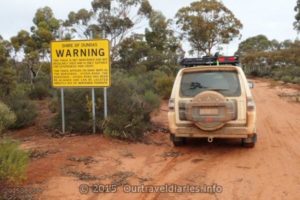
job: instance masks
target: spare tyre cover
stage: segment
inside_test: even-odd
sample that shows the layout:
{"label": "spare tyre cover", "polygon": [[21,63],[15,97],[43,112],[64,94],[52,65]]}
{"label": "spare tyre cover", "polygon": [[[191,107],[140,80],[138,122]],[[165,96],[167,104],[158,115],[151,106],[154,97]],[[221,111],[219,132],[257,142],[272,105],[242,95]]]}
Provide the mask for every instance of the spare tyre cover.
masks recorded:
{"label": "spare tyre cover", "polygon": [[187,120],[191,121],[199,128],[206,131],[213,131],[222,128],[227,121],[233,120],[237,118],[237,112],[236,105],[234,101],[227,100],[223,95],[217,92],[213,91],[205,91],[195,96],[191,102],[186,104],[186,114]]}

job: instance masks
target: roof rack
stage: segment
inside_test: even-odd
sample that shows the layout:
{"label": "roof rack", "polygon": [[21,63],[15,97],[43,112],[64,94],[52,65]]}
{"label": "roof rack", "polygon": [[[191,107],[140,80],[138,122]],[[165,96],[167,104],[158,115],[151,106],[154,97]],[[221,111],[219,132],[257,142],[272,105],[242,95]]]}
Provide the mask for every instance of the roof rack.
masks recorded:
{"label": "roof rack", "polygon": [[240,64],[238,56],[205,56],[201,58],[184,58],[179,64],[185,67],[191,67],[203,65],[206,66],[227,65],[232,65],[237,66]]}

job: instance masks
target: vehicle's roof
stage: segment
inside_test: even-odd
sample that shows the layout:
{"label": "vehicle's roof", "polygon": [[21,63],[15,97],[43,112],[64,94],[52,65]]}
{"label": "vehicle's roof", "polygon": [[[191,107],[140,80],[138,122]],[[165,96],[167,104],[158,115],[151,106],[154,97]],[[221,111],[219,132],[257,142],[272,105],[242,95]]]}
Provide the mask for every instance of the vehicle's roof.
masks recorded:
{"label": "vehicle's roof", "polygon": [[219,66],[198,66],[186,68],[184,68],[180,71],[183,72],[189,72],[206,71],[221,71],[219,70],[224,71],[238,71],[240,67],[235,66],[231,65],[221,65]]}

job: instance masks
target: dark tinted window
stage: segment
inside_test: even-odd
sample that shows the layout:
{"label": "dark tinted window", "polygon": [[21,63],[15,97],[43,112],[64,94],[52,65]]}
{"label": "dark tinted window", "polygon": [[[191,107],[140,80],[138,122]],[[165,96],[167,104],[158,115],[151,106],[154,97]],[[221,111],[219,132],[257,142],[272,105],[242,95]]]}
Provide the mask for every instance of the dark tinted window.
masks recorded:
{"label": "dark tinted window", "polygon": [[238,76],[236,72],[228,71],[217,71],[215,72],[202,72],[184,73],[182,77],[181,86],[181,95],[187,97],[193,97],[200,93],[204,91],[210,91],[208,90],[216,91],[228,97],[239,96],[241,95],[240,83],[239,82]]}

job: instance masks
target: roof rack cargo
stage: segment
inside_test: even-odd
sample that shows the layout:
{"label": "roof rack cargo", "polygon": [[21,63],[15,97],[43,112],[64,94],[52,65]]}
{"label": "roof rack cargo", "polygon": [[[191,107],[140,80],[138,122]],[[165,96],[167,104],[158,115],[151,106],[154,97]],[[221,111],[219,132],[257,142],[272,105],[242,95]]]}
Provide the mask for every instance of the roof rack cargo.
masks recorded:
{"label": "roof rack cargo", "polygon": [[184,58],[179,64],[185,67],[191,67],[203,65],[205,66],[222,65],[232,65],[237,66],[240,64],[238,56],[204,56],[201,58]]}

